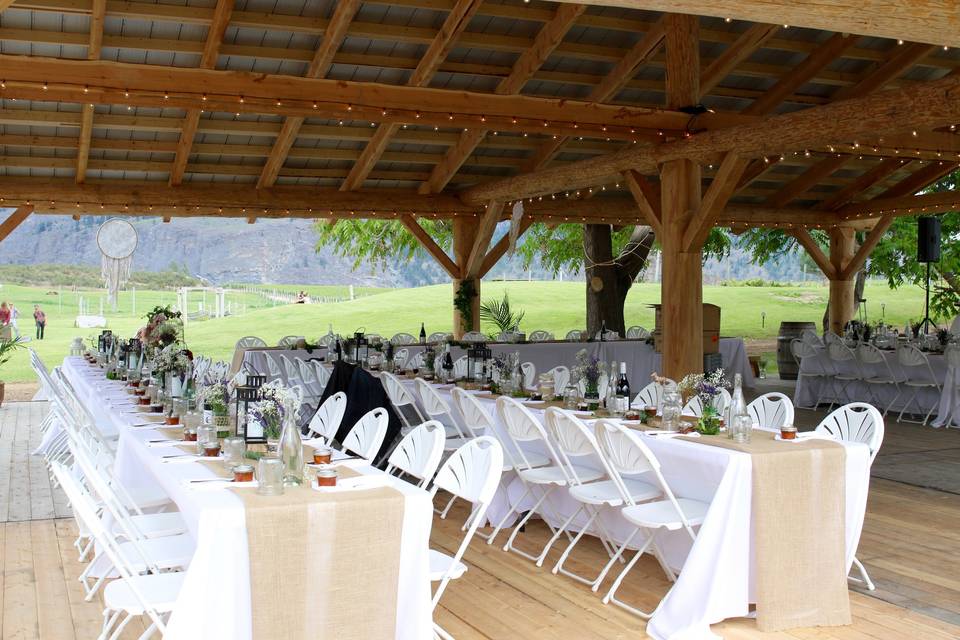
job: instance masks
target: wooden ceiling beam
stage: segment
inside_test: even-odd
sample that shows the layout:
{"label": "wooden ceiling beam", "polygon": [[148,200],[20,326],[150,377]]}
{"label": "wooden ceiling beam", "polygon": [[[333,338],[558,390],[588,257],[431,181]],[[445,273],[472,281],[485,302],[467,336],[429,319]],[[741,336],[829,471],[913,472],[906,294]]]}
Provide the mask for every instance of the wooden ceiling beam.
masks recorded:
{"label": "wooden ceiling beam", "polygon": [[[408,87],[422,87],[427,86],[481,5],[481,0],[459,0],[448,14],[443,24],[406,83]],[[341,190],[354,190],[360,188],[365,180],[381,157],[392,139],[400,128],[400,124],[394,122],[380,128],[366,146],[347,177],[341,185]]]}
{"label": "wooden ceiling beam", "polygon": [[960,191],[931,192],[923,195],[906,195],[887,197],[881,197],[870,200],[849,204],[836,211],[841,219],[875,217],[889,213],[899,216],[929,214],[942,212],[960,210]]}
{"label": "wooden ceiling beam", "polygon": [[902,46],[896,46],[886,61],[878,66],[873,72],[869,73],[857,84],[840,88],[832,97],[833,100],[841,100],[865,95],[881,88],[901,75],[934,50],[936,48],[928,44],[916,43],[909,43]]}
{"label": "wooden ceiling beam", "polygon": [[825,210],[836,210],[855,199],[857,195],[861,194],[908,164],[911,160],[903,158],[888,158],[883,160],[843,188],[821,202],[818,207]]}
{"label": "wooden ceiling beam", "polygon": [[[349,25],[360,5],[360,0],[339,0],[328,25],[324,32],[323,38],[306,72],[305,77],[316,78],[325,77],[331,66],[334,56],[344,40]],[[273,186],[306,118],[294,116],[285,119],[280,131],[276,138],[272,149],[265,163],[257,184],[259,188]]]}
{"label": "wooden ceiling beam", "polygon": [[623,178],[639,209],[641,216],[649,226],[653,229],[655,234],[662,234],[661,202],[659,185],[652,184],[642,175],[635,171],[630,170],[623,173]]}
{"label": "wooden ceiling beam", "polygon": [[[477,274],[477,278],[483,278],[502,258],[510,248],[510,241],[509,232],[499,239],[484,257],[483,261]],[[518,241],[533,223],[533,219],[529,216],[525,215],[520,222],[517,235]]]}
{"label": "wooden ceiling beam", "polygon": [[952,0],[926,0],[921,6],[917,3],[891,3],[885,0],[861,0],[824,3],[820,0],[767,0],[763,2],[740,0],[718,3],[711,0],[643,0],[640,4],[635,0],[592,0],[592,4],[678,13],[760,22],[786,24],[794,26],[871,36],[922,42],[939,45],[960,46],[960,17]]}
{"label": "wooden ceiling beam", "polygon": [[[215,68],[220,47],[234,7],[234,0],[217,0],[212,21],[205,41],[200,63],[200,69],[211,69]],[[198,129],[201,109],[193,108],[188,111],[185,117],[174,161],[169,176],[169,183],[174,186],[181,184],[186,169],[194,138]]]}
{"label": "wooden ceiling beam", "polygon": [[[81,183],[85,181],[92,135],[94,111],[94,105],[85,102],[82,107],[75,176],[76,182]],[[93,0],[90,24],[90,32],[87,59],[92,60],[100,59],[103,37],[103,26],[105,18],[106,0]]]}
{"label": "wooden ceiling beam", "polygon": [[[494,92],[500,95],[518,94],[527,82],[546,61],[560,44],[578,17],[584,13],[586,6],[577,4],[567,4],[558,6],[553,19],[545,23],[534,40],[533,45],[518,58],[510,75],[500,81]],[[420,186],[420,193],[440,192],[448,183],[489,132],[485,129],[463,131],[457,144],[450,148],[442,161],[435,166],[428,181]]]}
{"label": "wooden ceiling beam", "polygon": [[892,224],[895,219],[894,214],[887,214],[880,218],[880,219],[866,237],[849,263],[845,266],[840,274],[838,279],[843,280],[851,280],[855,275],[865,264],[867,259]]}
{"label": "wooden ceiling beam", "polygon": [[779,208],[785,206],[805,193],[844,166],[849,160],[851,156],[841,155],[833,155],[817,161],[805,171],[788,182],[764,202],[764,205]]}
{"label": "wooden ceiling beam", "polygon": [[[662,16],[617,63],[615,67],[592,89],[589,98],[598,102],[611,102],[636,74],[639,68],[660,50],[663,44],[666,32]],[[532,156],[527,168],[529,172],[544,168],[568,140],[567,136],[559,136],[555,139],[544,142]]]}
{"label": "wooden ceiling beam", "polygon": [[480,269],[490,247],[490,243],[498,223],[505,210],[504,203],[491,202],[488,205],[475,230],[474,240],[465,263],[461,267],[461,279],[472,280],[479,276]]}
{"label": "wooden ceiling beam", "polygon": [[944,162],[943,164],[935,163],[919,169],[878,195],[876,199],[885,199],[912,195],[956,170],[960,164],[953,162]]}
{"label": "wooden ceiling beam", "polygon": [[749,163],[749,159],[729,152],[724,158],[716,174],[701,201],[699,209],[688,224],[682,240],[682,245],[687,252],[699,251],[703,245],[720,214],[735,191],[738,183]]}
{"label": "wooden ceiling beam", "polygon": [[700,90],[702,95],[708,95],[710,91],[722,82],[737,66],[746,61],[749,57],[766,43],[779,29],[778,25],[757,23],[752,25],[733,43],[708,65],[701,75],[700,82]]}
{"label": "wooden ceiling beam", "polygon": [[794,229],[790,233],[807,252],[817,265],[828,280],[835,280],[837,277],[837,269],[806,229]]}
{"label": "wooden ceiling beam", "polygon": [[719,153],[734,152],[749,157],[781,152],[785,149],[803,149],[857,138],[881,132],[900,133],[911,128],[932,129],[957,121],[960,117],[960,76],[917,84],[909,92],[885,91],[785,114],[770,116],[752,124],[699,133],[688,138],[656,145],[638,144],[626,150],[541,171],[492,182],[465,190],[461,196],[469,203],[481,203],[498,198],[523,198],[605,183],[625,170],[634,169],[643,172],[653,172],[659,164],[676,159],[687,159],[697,162],[709,162]]}

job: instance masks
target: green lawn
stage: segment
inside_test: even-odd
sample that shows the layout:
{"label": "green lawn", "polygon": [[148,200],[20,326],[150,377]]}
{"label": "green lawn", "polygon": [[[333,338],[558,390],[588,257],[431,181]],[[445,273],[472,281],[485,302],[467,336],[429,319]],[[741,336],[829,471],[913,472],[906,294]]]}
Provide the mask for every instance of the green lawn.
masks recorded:
{"label": "green lawn", "polygon": [[[387,336],[402,331],[417,334],[422,321],[428,332],[449,330],[451,323],[451,285],[438,285],[414,289],[363,289],[365,295],[352,301],[309,305],[279,305],[254,294],[228,294],[239,314],[225,319],[189,322],[186,332],[188,344],[194,350],[219,358],[230,358],[237,338],[256,334],[272,344],[285,335],[305,335],[312,340],[325,333],[331,324],[335,333],[351,334],[359,328]],[[783,320],[820,322],[828,294],[824,286],[790,287],[734,287],[706,286],[703,300],[720,306],[722,335],[755,338],[774,337]],[[512,306],[525,310],[522,330],[545,329],[559,334],[584,325],[584,284],[577,282],[498,282],[483,282],[482,299],[497,298],[509,291]],[[44,289],[7,285],[0,288],[0,299],[14,302],[21,309],[21,329],[25,335],[33,335],[32,304],[41,303],[48,315],[47,340],[32,343],[50,367],[56,365],[68,351],[73,336],[91,337],[99,331],[73,329],[79,295],[90,301],[90,311],[98,314],[102,290],[64,291],[58,296]],[[891,292],[883,283],[869,283],[866,293],[871,321],[879,319],[885,303],[885,320],[897,326],[922,315],[923,291],[910,287]],[[135,316],[132,291],[121,293],[119,313],[106,312],[110,328],[124,336],[132,335],[143,323],[143,314],[154,305],[175,303],[175,292],[137,291]],[[653,328],[653,310],[647,306],[659,301],[659,284],[637,284],[631,289],[626,306],[627,323]],[[7,381],[31,380],[26,352],[17,355],[1,373]],[[326,288],[290,285],[291,289],[303,288],[320,295],[339,295],[331,291],[321,294]],[[194,311],[203,296],[194,292],[189,301]],[[207,307],[213,307],[213,296],[207,296]],[[765,326],[760,322],[763,311],[766,315]]]}

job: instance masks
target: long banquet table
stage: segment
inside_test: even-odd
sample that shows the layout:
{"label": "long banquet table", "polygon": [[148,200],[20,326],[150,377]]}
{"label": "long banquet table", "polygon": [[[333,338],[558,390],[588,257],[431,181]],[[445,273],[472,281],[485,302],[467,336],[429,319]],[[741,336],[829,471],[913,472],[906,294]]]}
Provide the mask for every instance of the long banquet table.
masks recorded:
{"label": "long banquet table", "polygon": [[[749,454],[681,439],[644,436],[644,440],[659,460],[666,480],[678,498],[690,498],[710,503],[709,510],[693,544],[683,531],[660,534],[659,540],[668,562],[675,571],[682,570],[677,581],[646,626],[646,633],[658,640],[704,640],[716,637],[708,626],[726,619],[750,615],[750,603],[755,602],[755,562],[752,533],[752,462]],[[870,453],[865,444],[843,443],[845,451],[845,529],[846,569],[850,568],[861,535],[869,484]],[[525,489],[513,472],[507,472],[486,517],[495,525],[504,515],[511,516],[508,524],[533,505],[534,497],[518,503]],[[601,511],[601,519],[606,531],[619,542],[633,530],[615,507]],[[579,504],[564,492],[555,492],[553,505],[556,510],[555,526],[579,508]],[[476,395],[493,419],[498,436],[506,438],[506,428],[495,411],[495,399],[485,394]],[[451,385],[437,385],[441,395],[452,405]],[[576,465],[599,469],[597,460],[577,458]],[[529,408],[536,418],[543,421],[544,410]],[[501,546],[509,533],[501,533],[497,540]],[[587,519],[583,516],[574,525],[574,531]],[[627,580],[639,580],[639,574],[632,574]],[[635,545],[643,544],[642,538],[635,538]],[[544,453],[541,447],[534,445],[533,450]],[[819,487],[823,491],[832,491],[833,487]],[[566,542],[562,539],[558,543],[561,549]]]}
{"label": "long banquet table", "polygon": [[825,348],[817,348],[817,355],[804,358],[801,362],[793,400],[796,406],[812,406],[819,396],[821,402],[845,403],[852,401],[868,402],[883,410],[889,406],[890,410],[899,412],[909,403],[908,413],[926,413],[932,410],[932,415],[937,416],[934,426],[944,426],[949,414],[953,413],[953,424],[960,424],[960,402],[956,381],[958,372],[949,366],[944,355],[935,353],[928,354],[932,375],[921,368],[911,368],[910,375],[916,379],[938,383],[942,389],[923,387],[916,389],[916,402],[909,401],[914,391],[901,384],[899,397],[892,385],[869,384],[863,381],[850,382],[845,387],[831,376],[826,378],[809,376],[827,373],[832,374],[862,375],[864,379],[876,376],[888,377],[892,374],[897,380],[905,380],[909,372],[900,365],[895,351],[883,351],[887,365],[856,362],[836,362],[829,359]]}
{"label": "long banquet table", "polygon": [[[225,640],[247,640],[253,638],[251,618],[252,598],[258,597],[255,584],[251,589],[247,533],[244,504],[236,494],[225,488],[199,488],[187,486],[187,480],[219,477],[203,465],[195,463],[164,463],[161,456],[183,452],[178,448],[149,446],[147,441],[165,437],[153,428],[135,428],[130,426],[139,416],[122,412],[118,400],[111,404],[104,402],[105,380],[100,370],[89,367],[81,357],[67,357],[61,369],[102,429],[117,433],[119,438],[114,472],[118,480],[130,487],[161,487],[179,509],[196,544],[196,550],[168,625],[166,639]],[[428,544],[432,520],[432,504],[428,492],[397,479],[391,479],[391,486],[401,492],[404,498],[396,605],[396,639],[419,640],[432,637]],[[354,466],[354,470],[367,474],[382,474],[379,470],[366,466]],[[297,545],[303,541],[287,540],[284,544]],[[283,617],[283,610],[274,614]]]}
{"label": "long banquet table", "polygon": [[[638,390],[648,383],[651,375],[661,369],[661,354],[655,352],[654,347],[641,340],[619,340],[600,342],[569,342],[561,341],[514,343],[487,343],[493,354],[519,352],[521,361],[533,362],[539,374],[559,365],[574,366],[577,352],[584,350],[605,362],[626,362],[628,378]],[[750,388],[754,387],[754,375],[748,359],[744,342],[741,338],[720,338],[719,350],[728,379],[732,380],[735,373],[741,374],[744,386]],[[263,374],[268,372],[265,352],[304,359],[322,357],[326,350],[285,350],[274,348],[261,349],[251,348],[245,351],[240,359],[234,358],[238,368],[240,361],[249,363],[254,369]],[[410,356],[423,350],[419,344],[397,347],[407,348]],[[451,351],[455,359],[465,354],[464,350],[455,346]]]}

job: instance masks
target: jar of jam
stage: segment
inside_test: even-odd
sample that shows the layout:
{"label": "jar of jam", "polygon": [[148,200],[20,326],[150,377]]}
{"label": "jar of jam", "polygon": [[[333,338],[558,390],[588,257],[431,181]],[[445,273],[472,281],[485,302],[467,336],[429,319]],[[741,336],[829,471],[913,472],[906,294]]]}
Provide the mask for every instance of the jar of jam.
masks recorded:
{"label": "jar of jam", "polygon": [[797,434],[797,430],[795,426],[789,425],[783,425],[780,430],[781,439],[786,440],[792,440],[796,439]]}
{"label": "jar of jam", "polygon": [[332,487],[336,486],[338,473],[335,467],[322,467],[317,472],[317,487]]}
{"label": "jar of jam", "polygon": [[184,441],[189,442],[197,442],[197,429],[190,427],[184,429],[184,433],[183,437]]}
{"label": "jar of jam", "polygon": [[330,464],[332,461],[332,450],[328,447],[322,446],[314,449],[313,456],[313,460],[315,464]]}
{"label": "jar of jam", "polygon": [[646,405],[644,408],[644,413],[649,417],[657,417],[657,409],[656,405]]}
{"label": "jar of jam", "polygon": [[179,416],[175,415],[167,415],[165,418],[165,425],[177,425],[180,423]]}
{"label": "jar of jam", "polygon": [[233,471],[234,476],[233,481],[236,482],[252,482],[254,478],[254,470],[253,465],[245,464],[234,466]]}
{"label": "jar of jam", "polygon": [[221,448],[218,440],[213,442],[208,442],[203,445],[203,457],[219,457]]}

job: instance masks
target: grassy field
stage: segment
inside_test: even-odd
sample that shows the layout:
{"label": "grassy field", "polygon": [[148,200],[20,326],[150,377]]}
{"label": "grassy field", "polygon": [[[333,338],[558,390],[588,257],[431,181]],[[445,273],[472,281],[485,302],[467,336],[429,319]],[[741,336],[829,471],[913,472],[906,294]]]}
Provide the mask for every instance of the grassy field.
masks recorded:
{"label": "grassy field", "polygon": [[[304,335],[312,339],[326,333],[331,324],[334,332],[351,335],[358,328],[388,336],[400,331],[418,334],[421,321],[429,332],[450,330],[452,314],[450,284],[411,289],[363,289],[363,296],[351,301],[309,305],[279,305],[256,294],[230,293],[227,298],[238,314],[224,319],[189,322],[186,331],[187,342],[192,350],[220,358],[230,358],[237,338],[256,334],[272,344],[285,335]],[[820,321],[828,294],[824,286],[784,287],[704,286],[704,301],[721,306],[721,334],[759,339],[775,337],[781,321]],[[92,337],[100,330],[73,328],[80,296],[89,302],[90,313],[100,313],[99,300],[106,295],[100,290],[63,291],[7,285],[0,288],[0,299],[14,302],[21,311],[20,327],[23,334],[33,336],[32,308],[35,303],[41,304],[49,317],[45,341],[30,343],[50,366],[56,365],[68,351],[73,336]],[[508,291],[512,306],[526,311],[521,328],[528,332],[540,328],[560,334],[584,325],[584,284],[575,282],[483,282],[482,299],[498,298]],[[910,287],[891,292],[883,283],[869,283],[866,290],[870,320],[884,319],[897,326],[922,315],[923,291]],[[143,315],[156,304],[172,304],[177,299],[173,291],[137,291],[135,308],[132,292],[121,292],[118,313],[104,309],[109,328],[124,336],[130,336],[144,323]],[[638,324],[652,329],[654,314],[649,305],[659,301],[659,284],[637,284],[630,290],[625,311],[628,325]],[[33,378],[25,351],[16,355],[0,373],[6,381],[27,381]],[[315,295],[338,296],[346,287],[311,287],[302,287]],[[199,292],[190,296],[190,309],[195,311],[203,296]],[[207,295],[207,307],[214,305],[213,295]]]}

